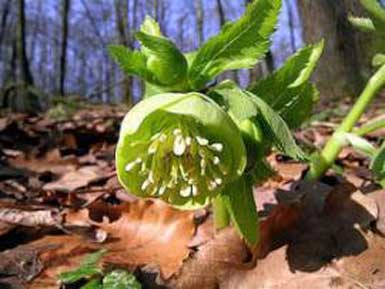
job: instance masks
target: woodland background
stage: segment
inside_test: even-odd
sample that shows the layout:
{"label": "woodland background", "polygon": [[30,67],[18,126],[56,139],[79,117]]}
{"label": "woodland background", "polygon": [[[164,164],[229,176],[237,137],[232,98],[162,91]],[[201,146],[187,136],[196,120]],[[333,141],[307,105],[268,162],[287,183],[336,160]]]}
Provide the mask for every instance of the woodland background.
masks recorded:
{"label": "woodland background", "polygon": [[[20,111],[33,111],[46,108],[59,97],[67,96],[111,103],[125,103],[129,106],[141,97],[141,83],[131,77],[124,76],[108,55],[106,47],[110,44],[118,43],[133,47],[138,45],[134,40],[133,34],[138,28],[147,14],[157,19],[164,33],[170,37],[186,52],[194,50],[202,43],[217,33],[224,23],[238,18],[243,12],[248,0],[60,0],[0,0],[0,106]],[[226,76],[240,81],[244,87],[251,81],[265,75],[281,64],[284,59],[306,43],[315,42],[322,38],[327,39],[326,51],[323,56],[315,77],[324,102],[329,100],[358,94],[369,74],[372,39],[363,33],[356,32],[347,21],[348,14],[364,15],[358,0],[284,0],[278,28],[274,36],[272,48],[265,60],[249,71],[233,72]]]}

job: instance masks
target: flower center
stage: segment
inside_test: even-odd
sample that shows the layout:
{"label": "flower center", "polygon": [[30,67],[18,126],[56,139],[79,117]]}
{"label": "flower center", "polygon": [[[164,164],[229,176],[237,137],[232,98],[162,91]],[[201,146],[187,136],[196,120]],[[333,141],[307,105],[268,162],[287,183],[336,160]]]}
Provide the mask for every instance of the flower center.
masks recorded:
{"label": "flower center", "polygon": [[164,129],[160,132],[152,136],[145,144],[141,143],[133,143],[132,146],[141,146],[143,153],[137,158],[126,165],[125,170],[129,173],[136,174],[140,177],[141,183],[141,190],[147,194],[154,197],[165,196],[174,196],[178,195],[185,198],[198,196],[202,194],[215,192],[223,185],[223,181],[229,170],[221,160],[222,153],[224,148],[222,143],[218,142],[211,142],[200,134],[197,129],[187,125],[183,126],[180,123],[172,128]]}

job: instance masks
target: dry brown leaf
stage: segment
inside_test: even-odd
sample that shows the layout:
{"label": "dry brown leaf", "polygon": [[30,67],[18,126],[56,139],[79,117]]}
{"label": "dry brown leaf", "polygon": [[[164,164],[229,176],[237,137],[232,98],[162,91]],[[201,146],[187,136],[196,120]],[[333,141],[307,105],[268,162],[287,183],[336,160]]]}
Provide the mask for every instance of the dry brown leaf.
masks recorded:
{"label": "dry brown leaf", "polygon": [[108,173],[104,170],[98,166],[84,166],[75,171],[71,171],[62,176],[59,180],[52,182],[48,183],[44,185],[43,189],[49,191],[59,191],[70,192],[88,185],[92,182],[95,182],[109,177]]}
{"label": "dry brown leaf", "polygon": [[9,158],[8,161],[11,166],[22,169],[26,169],[30,171],[38,173],[51,172],[54,174],[59,176],[72,171],[76,169],[78,162],[75,157],[69,157],[63,158],[60,153],[59,149],[55,149],[48,152],[42,157],[27,156],[23,155],[15,158]]}
{"label": "dry brown leaf", "polygon": [[51,249],[42,252],[39,256],[39,259],[42,266],[44,268],[40,274],[29,284],[28,289],[58,289],[58,276],[60,273],[72,270],[78,267],[86,255],[99,249],[99,244],[93,243],[83,237],[74,235],[68,236],[47,236],[34,242],[29,244],[30,247],[41,246],[45,246]]}
{"label": "dry brown leaf", "polygon": [[199,250],[191,257],[187,260],[181,270],[168,284],[172,288],[179,289],[195,289],[197,288],[212,289],[218,288],[219,280],[223,279],[229,273],[232,268],[245,266],[244,263],[250,259],[250,254],[244,242],[239,237],[233,228],[226,228],[218,233],[213,239],[197,249]]}
{"label": "dry brown leaf", "polygon": [[369,194],[369,197],[375,200],[376,203],[378,208],[378,217],[376,221],[376,228],[384,237],[385,235],[385,190],[378,190]]}
{"label": "dry brown leaf", "polygon": [[269,254],[265,259],[259,260],[257,265],[254,269],[248,270],[232,270],[221,282],[220,289],[253,289],[257,288],[276,289],[296,289],[311,288],[311,289],[344,288],[338,286],[340,279],[340,275],[334,270],[330,268],[323,269],[315,273],[298,272],[293,272],[288,264],[286,254],[286,247],[281,247],[281,248]]}
{"label": "dry brown leaf", "polygon": [[159,267],[162,278],[167,279],[181,268],[184,259],[188,257],[191,250],[187,247],[195,233],[194,212],[183,212],[172,208],[160,201],[145,200],[140,200],[132,203],[128,203],[117,206],[109,206],[105,204],[97,203],[93,204],[89,209],[80,211],[76,213],[68,213],[66,220],[67,224],[80,225],[88,224],[97,226],[110,235],[103,247],[109,250],[107,255],[104,257],[104,261],[124,266],[130,268],[151,264],[155,265]]}

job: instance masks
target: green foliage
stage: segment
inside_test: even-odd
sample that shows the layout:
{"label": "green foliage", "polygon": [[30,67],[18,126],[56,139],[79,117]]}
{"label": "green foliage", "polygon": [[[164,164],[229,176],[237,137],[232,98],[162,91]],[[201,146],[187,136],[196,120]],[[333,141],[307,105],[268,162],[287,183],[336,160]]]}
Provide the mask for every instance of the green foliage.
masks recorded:
{"label": "green foliage", "polygon": [[336,139],[340,142],[341,146],[346,146],[350,145],[351,146],[356,150],[368,157],[372,157],[376,154],[376,150],[372,144],[368,142],[365,138],[359,136],[353,133],[339,132],[340,133],[336,133]]}
{"label": "green foliage", "polygon": [[143,197],[160,198],[174,206],[185,209],[196,209],[207,205],[223,188],[226,184],[233,181],[242,175],[246,164],[246,151],[239,131],[236,125],[226,112],[221,109],[213,100],[204,95],[197,93],[179,94],[160,94],[144,100],[135,106],[126,116],[122,124],[116,152],[116,163],[119,180],[125,188],[134,194]]}
{"label": "green foliage", "polygon": [[295,159],[304,160],[305,156],[294,140],[289,128],[297,128],[308,117],[318,96],[318,91],[309,80],[323,50],[323,42],[307,46],[288,59],[284,65],[270,76],[252,85],[249,91],[243,90],[231,81],[208,85],[215,77],[227,70],[250,68],[268,51],[271,37],[276,25],[282,0],[253,0],[245,13],[238,21],[224,25],[220,33],[212,38],[196,51],[184,54],[168,39],[162,35],[158,24],[148,16],[136,36],[142,46],[140,51],[132,51],[122,46],[110,46],[110,53],[126,73],[141,77],[145,82],[145,98],[128,113],[123,121],[116,153],[116,163],[119,181],[129,191],[141,197],[159,198],[180,209],[196,209],[214,202],[216,225],[227,225],[229,214],[233,224],[249,244],[255,245],[258,240],[258,219],[252,192],[252,184],[274,174],[264,157],[274,146],[283,153]]}
{"label": "green foliage", "polygon": [[230,184],[225,188],[224,192],[221,197],[226,207],[230,214],[233,223],[238,231],[245,239],[250,245],[256,245],[259,239],[258,220],[258,215],[256,210],[256,206],[254,200],[252,188],[251,184],[246,184],[245,178],[239,178],[238,180]]}
{"label": "green foliage", "polygon": [[372,159],[371,165],[371,169],[373,172],[376,179],[381,185],[384,189],[385,187],[385,141],[384,141],[380,149],[376,151]]}
{"label": "green foliage", "polygon": [[146,64],[148,69],[154,74],[160,84],[165,85],[173,85],[185,78],[187,73],[187,61],[184,56],[175,45],[169,40],[163,37],[155,36],[141,32],[137,32],[136,37],[146,49],[145,53],[147,56],[147,60]]}
{"label": "green foliage", "polygon": [[[228,112],[234,117],[239,124],[246,119],[254,117],[253,121],[255,125],[263,131],[264,141],[271,142],[283,153],[295,159],[305,160],[305,156],[301,149],[297,146],[293,137],[287,125],[277,112],[262,99],[250,92],[242,90],[232,82],[225,82],[216,89],[213,89],[214,93],[221,95],[227,107]],[[257,139],[255,140],[259,142],[261,140]]]}
{"label": "green foliage", "polygon": [[211,79],[226,70],[245,68],[250,68],[257,63],[258,59],[262,57],[267,52],[270,45],[269,39],[274,30],[281,5],[281,0],[255,0],[249,5],[245,14],[237,21],[233,23],[225,25],[220,33],[212,38],[200,48],[189,70],[189,79],[193,89],[200,89]]}
{"label": "green foliage", "polygon": [[140,283],[136,280],[135,276],[128,272],[123,270],[116,270],[109,273],[104,277],[103,282],[103,288],[106,289],[141,289],[142,287]]}
{"label": "green foliage", "polygon": [[72,271],[66,272],[61,273],[59,276],[59,280],[63,283],[67,284],[74,283],[82,279],[86,279],[94,277],[95,275],[99,275],[103,273],[102,272],[101,270],[97,265],[97,263],[100,259],[106,252],[105,250],[101,250],[94,253],[90,254],[86,257],[78,268]]}
{"label": "green foliage", "polygon": [[152,72],[147,68],[147,57],[141,52],[137,51],[133,51],[126,47],[121,45],[110,45],[108,49],[111,56],[117,63],[124,72],[130,75],[135,75],[151,83],[156,83],[156,79]]}
{"label": "green foliage", "polygon": [[312,111],[313,104],[318,98],[318,91],[309,81],[311,75],[322,53],[324,45],[323,40],[317,44],[308,46],[300,50],[288,59],[285,64],[271,75],[251,86],[249,90],[262,99],[281,115],[281,116],[291,128],[298,127],[305,119],[309,117]]}
{"label": "green foliage", "polygon": [[370,18],[360,17],[355,17],[351,15],[348,18],[349,22],[356,28],[363,32],[374,32],[376,29],[374,25],[372,20]]}
{"label": "green foliage", "polygon": [[377,53],[372,62],[374,66],[382,66],[385,62],[383,55],[385,54],[385,8],[382,7],[378,0],[360,0],[361,4],[365,9],[369,17],[359,17],[349,16],[349,20],[353,26],[362,31],[372,33],[374,37],[374,41],[375,47]]}
{"label": "green foliage", "polygon": [[360,0],[360,1],[362,5],[366,10],[369,14],[372,21],[377,30],[378,30],[383,33],[385,32],[385,10],[381,5],[378,0]]}
{"label": "green foliage", "polygon": [[99,268],[97,264],[102,256],[106,253],[106,250],[101,250],[94,253],[87,255],[78,268],[74,270],[67,272],[61,273],[58,277],[61,283],[66,284],[71,284],[85,279],[86,283],[79,289],[142,289],[141,284],[136,280],[135,276],[128,272],[123,270],[115,270],[108,273],[104,275],[103,271]]}

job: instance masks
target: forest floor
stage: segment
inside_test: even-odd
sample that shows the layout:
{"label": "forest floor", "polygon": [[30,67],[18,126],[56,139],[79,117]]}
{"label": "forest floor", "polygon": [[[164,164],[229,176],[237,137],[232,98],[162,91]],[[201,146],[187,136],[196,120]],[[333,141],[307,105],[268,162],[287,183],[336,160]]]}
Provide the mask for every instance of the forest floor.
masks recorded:
{"label": "forest floor", "polygon": [[[59,120],[45,115],[4,114],[0,119],[0,288],[51,289],[79,289],[85,280],[69,285],[59,284],[58,274],[76,269],[87,254],[104,248],[106,252],[100,260],[100,266],[106,272],[120,267],[133,272],[144,288],[179,288],[184,289],[247,288],[385,288],[385,224],[385,191],[375,184],[368,166],[368,159],[349,148],[344,148],[336,164],[342,169],[339,175],[331,172],[318,183],[306,183],[300,180],[308,167],[273,152],[268,159],[278,174],[254,189],[260,220],[261,238],[257,247],[249,249],[231,227],[214,234],[211,211],[182,212],[171,208],[158,200],[139,200],[125,192],[117,182],[114,164],[114,151],[124,110],[111,106],[88,106],[77,111],[70,117]],[[323,108],[308,126],[296,133],[297,141],[306,147],[313,146],[321,148],[349,107],[347,103],[335,109]],[[362,120],[385,117],[385,101],[377,102]],[[376,146],[385,136],[385,129],[368,135],[368,140]]]}

